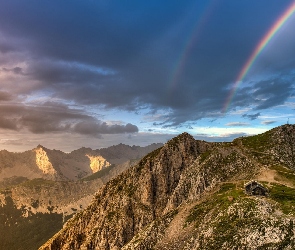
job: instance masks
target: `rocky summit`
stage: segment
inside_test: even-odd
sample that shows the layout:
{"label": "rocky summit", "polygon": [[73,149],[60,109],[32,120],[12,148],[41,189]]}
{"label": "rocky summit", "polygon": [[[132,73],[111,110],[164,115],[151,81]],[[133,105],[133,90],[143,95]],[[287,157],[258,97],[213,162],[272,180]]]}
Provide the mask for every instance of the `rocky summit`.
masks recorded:
{"label": "rocky summit", "polygon": [[229,143],[211,143],[195,140],[191,135],[184,133],[167,142],[164,146],[148,154],[138,163],[107,183],[97,192],[90,205],[67,222],[63,229],[43,245],[39,250],[71,249],[124,250],[173,249],[295,249],[295,125],[288,124],[259,135],[239,138]]}

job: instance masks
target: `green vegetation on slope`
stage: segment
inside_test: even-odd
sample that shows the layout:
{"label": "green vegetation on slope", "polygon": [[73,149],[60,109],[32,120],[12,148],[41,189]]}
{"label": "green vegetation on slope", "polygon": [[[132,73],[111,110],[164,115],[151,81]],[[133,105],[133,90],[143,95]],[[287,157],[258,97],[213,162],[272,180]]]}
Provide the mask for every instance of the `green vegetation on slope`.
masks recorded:
{"label": "green vegetation on slope", "polygon": [[0,182],[0,190],[2,190],[6,188],[9,188],[22,183],[28,180],[28,178],[19,176],[15,176],[8,178],[4,178],[4,180]]}
{"label": "green vegetation on slope", "polygon": [[277,181],[283,183],[287,183],[292,186],[295,187],[295,174],[294,170],[290,169],[280,165],[273,165],[269,168],[272,170],[275,170],[276,172],[276,176],[273,178]]}
{"label": "green vegetation on slope", "polygon": [[194,222],[196,227],[198,227],[200,222],[201,222],[202,217],[203,219],[208,212],[209,211],[215,209],[217,213],[219,209],[223,209],[228,207],[233,201],[242,197],[246,197],[245,193],[243,191],[241,182],[239,183],[225,183],[221,185],[219,191],[218,191],[212,195],[209,199],[195,206],[186,220],[187,225]]}
{"label": "green vegetation on slope", "polygon": [[271,135],[271,131],[267,131],[267,132],[258,135],[245,137],[237,139],[235,140],[241,140],[243,145],[254,150],[259,152],[263,152],[264,151],[272,146]]}
{"label": "green vegetation on slope", "polygon": [[295,215],[295,189],[284,185],[273,183],[272,182],[269,188],[270,192],[270,198],[275,201],[278,202],[283,213],[288,215],[290,214]]}
{"label": "green vegetation on slope", "polygon": [[34,178],[36,179],[29,180],[20,184],[22,186],[33,188],[35,188],[43,186],[54,186],[56,182],[55,181],[47,180],[40,178]]}
{"label": "green vegetation on slope", "polygon": [[[238,183],[224,183],[220,186],[219,190],[209,196],[202,202],[194,207],[186,219],[184,226],[193,225],[198,233],[200,249],[230,249],[235,248],[238,244],[242,249],[249,246],[247,242],[243,241],[247,236],[247,232],[251,234],[251,237],[257,237],[259,238],[268,237],[269,232],[265,232],[270,228],[278,228],[282,233],[281,240],[276,243],[274,242],[257,244],[257,249],[283,249],[287,246],[294,246],[293,233],[293,225],[294,217],[289,217],[294,215],[295,209],[295,189],[280,184],[272,183],[269,185],[270,195],[267,197],[261,197],[249,196],[244,193],[242,181]],[[285,215],[279,215],[279,221],[275,211],[280,211]]]}

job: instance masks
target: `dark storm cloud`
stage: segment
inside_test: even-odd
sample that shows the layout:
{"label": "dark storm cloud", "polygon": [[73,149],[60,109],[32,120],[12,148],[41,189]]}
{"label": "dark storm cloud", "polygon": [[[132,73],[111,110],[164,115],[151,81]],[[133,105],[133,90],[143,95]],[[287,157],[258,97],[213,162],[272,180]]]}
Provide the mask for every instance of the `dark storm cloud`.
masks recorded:
{"label": "dark storm cloud", "polygon": [[[19,66],[4,69],[19,75],[23,74],[23,81],[28,83],[22,94],[31,94],[45,92],[52,96],[79,104],[92,104],[99,105],[108,109],[115,108],[120,110],[137,111],[146,107],[155,111],[161,109],[169,110],[161,121],[156,122],[160,127],[178,126],[187,121],[193,121],[206,117],[218,118],[230,90],[226,88],[234,81],[240,70],[262,36],[287,6],[289,1],[282,3],[274,1],[270,4],[268,0],[260,1],[253,7],[253,3],[235,1],[188,1],[182,2],[174,0],[167,3],[153,0],[144,2],[98,1],[46,1],[0,0],[0,32],[14,39],[14,47],[9,47],[8,43],[0,42],[0,52],[6,53],[17,48],[26,59],[26,70]],[[87,117],[74,118],[76,114],[66,111],[64,117],[62,112],[38,118],[39,111],[27,112],[19,117],[20,126],[24,126],[34,133],[43,133],[47,131],[65,131],[71,128],[77,132],[93,134],[104,132],[112,133],[116,131],[126,132],[131,131],[136,132],[136,128],[108,125],[101,121],[92,120]],[[231,107],[238,106],[243,107],[255,104],[257,110],[272,107],[283,103],[288,97],[288,93],[292,88],[291,84],[275,82],[268,85],[261,82],[236,94]],[[67,119],[78,119],[77,123],[68,122]],[[268,12],[261,12],[267,3]],[[207,16],[208,20],[201,22],[202,16]],[[45,124],[42,128],[37,122]],[[211,14],[207,9],[213,9]],[[201,23],[204,27],[198,28]]]}
{"label": "dark storm cloud", "polygon": [[251,120],[255,120],[261,115],[259,111],[258,113],[254,114],[243,114],[242,117],[247,118]]}
{"label": "dark storm cloud", "polygon": [[88,122],[84,121],[80,122],[75,125],[73,130],[78,133],[83,134],[90,135],[111,134],[129,133],[133,133],[138,132],[138,127],[129,123],[125,125],[109,125],[104,122],[92,121]]}
{"label": "dark storm cloud", "polygon": [[[285,101],[290,97],[294,95],[295,91],[295,85],[291,75],[285,77],[281,76],[265,80],[252,83],[252,85],[243,89],[238,92],[233,100],[232,105],[235,106],[241,106],[241,107],[255,104],[255,110],[262,110],[274,107],[280,105],[284,104]],[[259,113],[252,115],[243,115],[243,117],[254,118],[257,114],[259,117]]]}
{"label": "dark storm cloud", "polygon": [[11,69],[3,68],[2,67],[2,71],[7,72],[11,72],[15,74],[23,74],[22,68],[18,67],[15,67]]}
{"label": "dark storm cloud", "polygon": [[113,75],[116,73],[110,69],[106,69],[89,65],[81,64],[73,62],[50,61],[38,61],[31,65],[28,70],[32,78],[42,81],[45,86],[49,84],[48,88],[52,85],[59,85],[61,86],[70,84],[74,87],[80,84],[86,86],[92,83],[97,83],[99,86],[99,82],[103,80],[105,75]]}
{"label": "dark storm cloud", "polygon": [[[77,120],[91,118],[86,115],[80,114],[79,111],[69,109],[65,105],[61,105],[49,103],[45,103],[41,105],[35,106],[29,106],[21,104],[13,104],[9,103],[5,105],[0,105],[0,116],[4,119],[10,121],[10,123],[3,123],[5,124],[0,123],[1,127],[14,130],[19,130],[25,128],[34,133],[42,133],[56,131],[62,131],[68,129],[68,128],[64,122],[77,119]],[[10,128],[6,125],[10,124]]]}
{"label": "dark storm cloud", "polygon": [[138,127],[129,123],[125,125],[110,125],[91,116],[86,114],[84,110],[78,110],[72,109],[63,104],[61,104],[50,102],[46,102],[42,104],[27,106],[17,104],[15,105],[0,105],[0,128],[15,130],[21,130],[26,129],[35,134],[41,134],[49,132],[62,132],[86,134],[91,135],[108,134],[131,133],[138,132]]}
{"label": "dark storm cloud", "polygon": [[71,126],[70,122],[60,117],[60,114],[50,113],[52,114],[49,114],[43,113],[42,115],[40,111],[36,111],[34,112],[31,111],[21,116],[19,120],[20,125],[23,127],[28,128],[28,130],[34,133],[39,134],[45,133],[48,132],[69,131]]}
{"label": "dark storm cloud", "polygon": [[[71,100],[81,104],[105,104],[104,99],[106,99],[105,94],[111,94],[105,92],[104,89],[112,79],[116,77],[116,72],[110,69],[88,65],[75,62],[70,62],[46,60],[40,60],[32,63],[27,70],[28,72],[26,77],[28,81],[36,81],[40,84],[36,84],[29,89],[25,89],[26,93],[34,93],[34,91],[38,91],[47,90],[51,92],[53,97],[63,98],[61,99]],[[109,97],[107,100],[112,100]]]}
{"label": "dark storm cloud", "polygon": [[294,94],[295,87],[293,82],[283,80],[279,78],[277,79],[265,81],[262,81],[256,84],[255,87],[257,89],[254,93],[255,96],[258,104],[256,108],[257,110],[261,109],[265,109],[279,105],[284,103],[287,99],[288,98]]}
{"label": "dark storm cloud", "polygon": [[58,2],[52,1],[31,1],[13,0],[8,2],[2,1],[1,5],[0,16],[1,30],[13,36],[25,37],[32,40],[32,44],[36,53],[40,53],[57,58],[61,57],[65,60],[72,61],[86,61],[90,64],[104,65],[108,67],[118,66],[122,67],[142,50],[142,49],[151,39],[163,33],[167,29],[176,23],[185,12],[192,1],[185,3],[174,1],[169,1],[169,15],[166,14],[168,5],[164,4],[158,4],[158,1],[124,3],[120,2],[84,1],[79,0]]}
{"label": "dark storm cloud", "polygon": [[2,91],[0,91],[0,101],[8,101],[12,99],[13,97],[10,93]]}
{"label": "dark storm cloud", "polygon": [[7,53],[13,51],[14,51],[14,47],[7,43],[4,43],[0,41],[0,52],[3,53]]}
{"label": "dark storm cloud", "polygon": [[17,123],[16,119],[9,119],[1,117],[0,120],[0,128],[12,130],[17,130]]}

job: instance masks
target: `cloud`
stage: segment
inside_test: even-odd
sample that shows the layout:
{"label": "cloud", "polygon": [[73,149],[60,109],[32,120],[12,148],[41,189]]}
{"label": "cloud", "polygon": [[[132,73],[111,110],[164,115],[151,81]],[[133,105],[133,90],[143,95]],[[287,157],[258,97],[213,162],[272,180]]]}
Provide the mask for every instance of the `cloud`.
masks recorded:
{"label": "cloud", "polygon": [[23,69],[19,67],[15,67],[11,69],[3,68],[2,67],[2,71],[7,72],[11,72],[15,74],[23,74],[22,70]]}
{"label": "cloud", "polygon": [[17,126],[16,121],[15,119],[11,119],[2,117],[0,119],[0,128],[5,129],[14,130],[18,130]]}
{"label": "cloud", "polygon": [[0,144],[5,145],[13,145],[22,146],[27,144],[31,142],[27,140],[15,139],[1,139],[0,142]]}
{"label": "cloud", "polygon": [[39,134],[44,133],[50,132],[69,131],[71,127],[71,126],[70,122],[66,119],[61,118],[58,113],[54,114],[50,114],[46,113],[41,114],[41,113],[42,112],[30,110],[32,111],[23,115],[19,118],[19,122],[21,126],[22,127],[26,128],[33,133]]}
{"label": "cloud", "polygon": [[278,121],[262,121],[261,124],[266,125],[268,125],[276,123]]}
{"label": "cloud", "polygon": [[110,134],[132,133],[134,133],[138,132],[138,127],[129,123],[125,125],[109,125],[105,122],[101,122],[97,121],[97,122],[90,121],[90,122],[83,121],[74,125],[73,131],[74,131],[81,134],[91,135]]}
{"label": "cloud", "polygon": [[241,116],[247,118],[251,120],[255,120],[260,116],[260,112],[259,112],[255,114],[244,114]]}
{"label": "cloud", "polygon": [[[285,4],[274,2],[268,6],[270,15],[261,16],[260,10],[261,3],[243,5],[236,1],[230,1],[232,8],[220,7],[209,13],[210,2],[197,1],[171,1],[169,5],[155,0],[142,3],[124,4],[119,2],[87,1],[66,1],[58,4],[54,1],[26,1],[14,0],[5,2],[0,10],[0,50],[2,57],[0,62],[5,85],[2,90],[17,95],[25,100],[44,95],[77,105],[95,105],[106,111],[112,109],[135,112],[143,110],[147,112],[161,110],[166,114],[153,118],[156,125],[166,127],[177,127],[187,122],[205,118],[216,119],[222,116],[221,111],[231,90],[229,88],[257,42],[273,22],[274,18],[281,13]],[[267,109],[284,103],[295,89],[291,81],[278,77],[277,79],[255,82],[250,86],[237,91],[229,108],[254,106],[255,110]],[[71,121],[75,118],[62,118],[56,114],[38,120],[47,124],[42,127],[37,126],[38,114],[31,114],[22,114],[19,121],[21,125],[36,133],[42,133],[48,131],[62,131],[75,128],[79,131],[85,131],[82,127],[90,126],[93,131],[101,131],[103,122],[86,118],[85,125],[80,117],[75,124]],[[284,70],[293,69],[295,64],[291,59],[295,56],[291,51],[286,57],[290,63]],[[255,21],[255,25],[248,25],[242,28],[231,21],[238,18],[240,24],[247,24]],[[116,131],[122,128],[108,128],[103,131]],[[255,114],[247,116],[250,120],[255,118]],[[206,22],[202,21],[202,16],[208,16]],[[278,60],[276,67],[282,66]],[[245,40],[245,32],[249,34]]]}
{"label": "cloud", "polygon": [[231,122],[224,125],[227,126],[232,126],[237,127],[242,126],[246,126],[251,125],[249,123],[237,122]]}
{"label": "cloud", "polygon": [[9,93],[4,91],[0,91],[0,101],[8,101],[12,100],[13,96],[13,95]]}
{"label": "cloud", "polygon": [[[251,85],[244,88],[238,91],[232,102],[232,106],[237,106],[244,107],[248,105],[253,105],[255,110],[263,110],[275,107],[284,104],[295,92],[295,85],[293,79],[295,75],[291,72],[286,72],[286,76],[267,77],[267,79],[259,81],[253,81]],[[250,118],[249,116],[245,115],[244,117]],[[255,118],[256,113],[253,117]]]}
{"label": "cloud", "polygon": [[[14,46],[13,46],[10,44],[4,41],[1,41],[1,37],[0,39],[0,51],[3,55],[4,54],[11,52],[15,50]],[[0,34],[1,36],[1,32]]]}
{"label": "cloud", "polygon": [[262,109],[266,109],[272,107],[282,104],[293,94],[294,94],[294,86],[293,82],[282,79],[277,78],[272,80],[272,79],[264,81],[258,82],[255,86],[256,89],[254,93],[255,96],[257,101],[257,105],[256,110]]}
{"label": "cloud", "polygon": [[[194,25],[198,20],[196,13],[200,14],[206,6],[189,1],[184,4],[174,1],[169,4],[169,13],[166,5],[153,1],[146,5],[137,4],[127,7],[120,4],[73,1],[67,8],[67,16],[61,8],[53,12],[48,10],[56,9],[56,4],[49,2],[40,2],[25,6],[20,0],[6,12],[0,10],[1,22],[0,30],[17,41],[27,37],[25,47],[20,43],[14,43],[26,58],[26,70],[18,71],[27,73],[22,79],[27,88],[20,89],[20,94],[32,94],[46,91],[55,97],[80,104],[87,105],[100,105],[108,109],[115,108],[134,112],[146,108],[153,111],[161,109],[169,112],[164,120],[165,126],[177,126],[189,120],[200,119],[221,110],[225,95],[224,84],[232,80],[232,73],[223,69],[237,67],[235,61],[240,59],[236,57],[238,51],[231,50],[233,56],[231,60],[224,60],[228,53],[220,49],[213,38],[206,42],[199,40],[200,46],[205,46],[206,51],[209,47],[213,54],[201,55],[195,50],[191,51],[191,55],[182,71],[177,76],[175,66],[181,58],[180,52],[183,48],[182,43],[189,39]],[[218,22],[207,31],[212,35],[219,30]],[[65,18],[65,16],[74,17],[83,16],[83,18]],[[180,45],[171,44],[172,39]],[[184,22],[191,25],[183,27]],[[228,42],[224,36],[224,45]],[[42,10],[43,15],[36,15]],[[217,71],[211,70],[218,67]],[[11,3],[5,3],[9,7]],[[12,13],[15,18],[11,19]]]}
{"label": "cloud", "polygon": [[88,114],[83,110],[79,109],[73,109],[62,103],[45,102],[34,105],[9,104],[0,106],[0,128],[14,130],[22,130],[26,129],[31,132],[37,134],[62,132],[71,133],[78,133],[86,135],[111,134],[128,133],[134,133],[138,132],[138,127],[130,123],[123,125],[114,124],[110,125]]}

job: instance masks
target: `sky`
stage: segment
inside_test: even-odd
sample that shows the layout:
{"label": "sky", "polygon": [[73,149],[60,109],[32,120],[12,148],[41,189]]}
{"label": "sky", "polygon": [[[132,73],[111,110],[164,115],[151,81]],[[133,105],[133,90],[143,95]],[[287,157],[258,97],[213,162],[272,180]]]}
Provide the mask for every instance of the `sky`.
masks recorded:
{"label": "sky", "polygon": [[0,0],[0,149],[16,152],[32,149],[40,144],[48,148],[69,152],[81,147],[101,148],[121,143],[144,146],[152,143],[164,142],[183,132],[188,132],[197,139],[209,141],[230,141],[237,137],[258,134],[287,123],[295,123],[295,0],[201,0],[171,1],[67,0]]}

